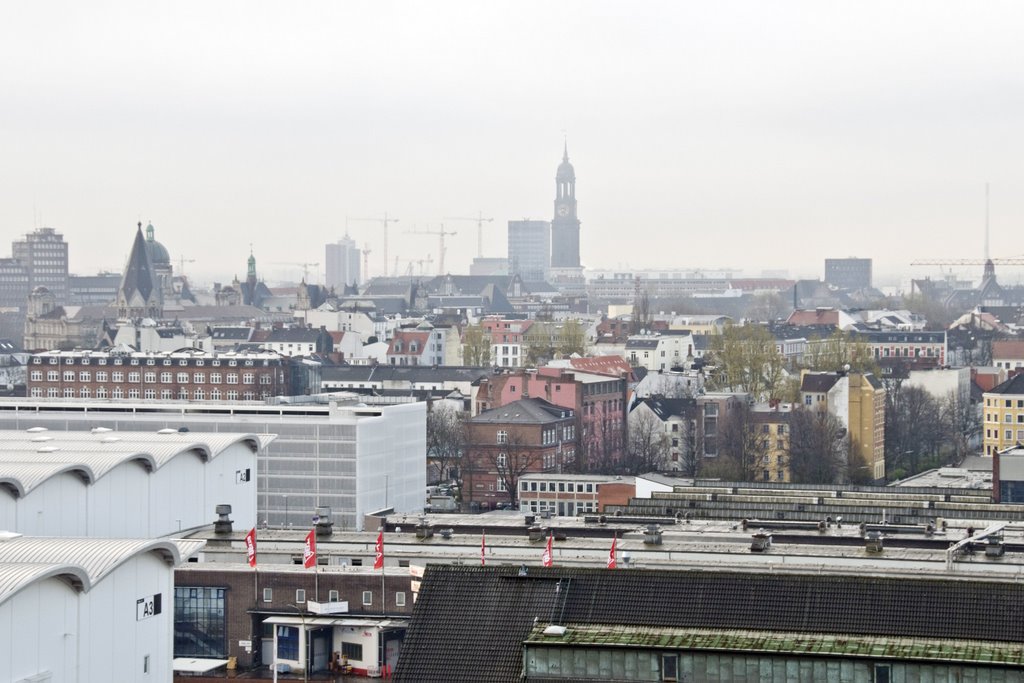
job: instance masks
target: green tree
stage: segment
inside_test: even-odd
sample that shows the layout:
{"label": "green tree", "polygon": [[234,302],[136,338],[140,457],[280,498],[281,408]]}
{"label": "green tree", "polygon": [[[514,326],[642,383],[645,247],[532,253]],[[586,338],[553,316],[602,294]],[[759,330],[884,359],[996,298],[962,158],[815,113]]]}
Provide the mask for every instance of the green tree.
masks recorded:
{"label": "green tree", "polygon": [[567,358],[575,354],[581,356],[585,356],[587,351],[586,346],[586,330],[582,324],[576,319],[568,319],[562,324],[558,332],[557,348],[557,352],[562,358]]}
{"label": "green tree", "polygon": [[491,361],[490,356],[491,339],[482,325],[471,325],[464,328],[462,346],[463,363],[468,366],[476,366],[480,367],[489,365]]}
{"label": "green tree", "polygon": [[813,337],[808,340],[808,346],[803,363],[804,367],[813,371],[838,371],[848,364],[853,372],[878,374],[878,366],[867,342],[856,338],[853,334],[837,329],[827,339]]}
{"label": "green tree", "polygon": [[729,325],[721,334],[710,337],[712,362],[715,367],[709,379],[710,388],[714,390],[741,391],[749,392],[757,401],[780,400],[785,396],[787,374],[783,357],[778,351],[774,336],[766,327],[759,325]]}

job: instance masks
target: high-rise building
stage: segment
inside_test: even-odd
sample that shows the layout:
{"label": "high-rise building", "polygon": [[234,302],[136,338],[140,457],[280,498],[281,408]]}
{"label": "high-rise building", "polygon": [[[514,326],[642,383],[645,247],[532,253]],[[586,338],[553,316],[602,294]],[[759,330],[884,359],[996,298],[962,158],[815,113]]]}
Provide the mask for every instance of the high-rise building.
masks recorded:
{"label": "high-rise building", "polygon": [[575,171],[569,160],[566,145],[563,155],[563,159],[556,172],[556,196],[554,202],[554,216],[551,226],[552,243],[550,264],[552,268],[580,268],[580,222],[577,215],[577,202],[575,196]]}
{"label": "high-rise building", "polygon": [[550,263],[551,235],[551,225],[548,221],[528,220],[508,221],[508,256],[510,273],[519,276],[524,282],[543,282],[546,278]]}
{"label": "high-rise building", "polygon": [[347,235],[336,243],[328,243],[325,248],[326,286],[333,289],[340,294],[346,287],[360,284],[360,260],[361,252],[356,246],[356,242]]}
{"label": "high-rise building", "polygon": [[841,289],[856,290],[872,288],[872,258],[852,258],[826,258],[825,263],[825,282]]}
{"label": "high-rise building", "polygon": [[30,279],[28,270],[24,264],[15,258],[0,258],[0,307],[11,309],[15,308],[24,310],[27,302],[30,289],[29,285]]}
{"label": "high-rise building", "polygon": [[68,303],[68,245],[63,239],[63,235],[52,228],[44,227],[27,234],[24,239],[12,243],[12,256],[24,266],[28,274],[30,291],[40,286],[46,287],[54,296],[58,304]]}

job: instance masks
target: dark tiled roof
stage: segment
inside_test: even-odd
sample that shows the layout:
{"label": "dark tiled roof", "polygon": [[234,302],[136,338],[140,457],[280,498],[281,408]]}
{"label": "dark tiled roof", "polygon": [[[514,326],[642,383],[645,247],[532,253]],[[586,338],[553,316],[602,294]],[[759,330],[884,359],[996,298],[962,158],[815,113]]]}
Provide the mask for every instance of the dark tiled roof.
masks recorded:
{"label": "dark tiled roof", "polygon": [[138,293],[144,301],[148,301],[155,286],[152,268],[140,224],[135,237],[127,265],[120,286],[126,301],[131,301],[133,294]]}
{"label": "dark tiled roof", "polygon": [[527,576],[520,578],[518,567],[476,567],[432,564],[426,572],[394,676],[395,682],[511,682],[521,680],[522,644],[535,624],[555,619],[562,623],[655,626],[712,629],[748,629],[811,634],[847,634],[1018,642],[1024,638],[1024,620],[1019,619],[1019,606],[1024,598],[1024,585],[997,581],[852,575],[764,574],[725,571],[617,570],[528,566]]}
{"label": "dark tiled roof", "polygon": [[665,421],[676,416],[687,416],[696,406],[696,399],[692,398],[672,398],[650,397],[643,400],[658,417],[660,420]]}
{"label": "dark tiled roof", "polygon": [[993,388],[990,393],[1014,395],[1024,394],[1024,374],[1018,374],[1013,377]]}
{"label": "dark tiled roof", "polygon": [[552,404],[545,400],[538,398],[524,398],[493,409],[482,412],[469,421],[473,423],[506,424],[542,424],[553,423],[572,415],[573,410]]}
{"label": "dark tiled roof", "polygon": [[838,375],[831,373],[808,373],[802,378],[800,390],[806,392],[822,393],[827,392],[835,385],[839,378]]}

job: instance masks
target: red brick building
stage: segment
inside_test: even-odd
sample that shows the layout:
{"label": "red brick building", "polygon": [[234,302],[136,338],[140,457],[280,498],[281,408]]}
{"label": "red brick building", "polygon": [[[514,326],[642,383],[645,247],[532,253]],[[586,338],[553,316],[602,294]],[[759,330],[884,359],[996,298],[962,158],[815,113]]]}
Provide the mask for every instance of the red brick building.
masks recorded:
{"label": "red brick building", "polygon": [[626,476],[544,473],[530,473],[522,476],[519,481],[519,504],[522,512],[547,513],[568,516],[603,512],[607,505],[624,506],[636,495],[635,478]]}
{"label": "red brick building", "polygon": [[289,393],[289,364],[277,353],[260,352],[244,353],[210,353],[197,350],[186,350],[167,353],[146,353],[129,350],[105,351],[50,351],[32,355],[27,368],[27,393],[32,398],[79,398],[211,401],[256,400]]}
{"label": "red brick building", "polygon": [[500,504],[507,505],[516,503],[520,476],[532,472],[559,472],[576,459],[576,417],[573,411],[538,398],[525,398],[482,413],[467,421],[466,464],[463,471],[464,501],[485,508],[493,508]]}

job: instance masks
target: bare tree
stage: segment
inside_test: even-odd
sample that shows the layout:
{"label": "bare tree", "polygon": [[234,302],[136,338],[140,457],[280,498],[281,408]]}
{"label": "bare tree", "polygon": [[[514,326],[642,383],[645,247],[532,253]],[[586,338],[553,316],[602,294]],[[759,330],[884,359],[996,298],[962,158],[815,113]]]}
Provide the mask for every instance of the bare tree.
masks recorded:
{"label": "bare tree", "polygon": [[662,470],[666,468],[670,447],[670,439],[664,430],[664,423],[647,408],[638,408],[630,414],[628,422],[627,452],[626,471],[631,474],[641,474],[647,472]]}
{"label": "bare tree", "polygon": [[466,415],[445,404],[433,402],[428,404],[426,427],[427,442],[428,476],[432,473],[437,475],[429,478],[433,482],[451,479],[452,469],[458,470],[466,444],[466,438],[463,420]]}
{"label": "bare tree", "polygon": [[652,319],[650,309],[650,301],[647,289],[643,289],[635,299],[633,307],[631,325],[631,333],[635,335],[640,333],[644,330],[650,330]]}
{"label": "bare tree", "polygon": [[778,352],[774,336],[768,329],[760,325],[753,324],[741,326],[729,325],[722,334],[711,336],[711,348],[712,361],[716,368],[709,379],[710,388],[717,390],[747,391],[757,400],[777,400],[782,398],[786,388],[785,358]]}
{"label": "bare tree", "polygon": [[973,442],[981,434],[982,426],[980,416],[974,405],[955,391],[950,391],[940,406],[941,421],[949,441],[953,444],[956,461],[961,462],[965,456],[969,454]]}
{"label": "bare tree", "polygon": [[945,431],[941,422],[941,414],[938,402],[920,387],[908,386],[899,381],[892,383],[886,394],[886,410],[885,451],[887,475],[892,480],[915,474],[932,465],[927,464],[938,455]]}
{"label": "bare tree", "polygon": [[506,442],[496,447],[489,447],[487,451],[489,463],[497,473],[499,481],[502,485],[512,507],[517,505],[519,480],[523,474],[535,469],[542,462],[543,454],[538,447],[529,445],[529,440],[521,429],[513,428],[509,430]]}
{"label": "bare tree", "polygon": [[826,411],[817,411],[805,409],[795,409],[790,414],[788,461],[791,481],[795,483],[822,484],[833,484],[841,481],[847,469],[848,438],[847,431],[833,414]]}
{"label": "bare tree", "polygon": [[750,481],[755,479],[758,466],[765,461],[770,450],[770,443],[753,422],[750,408],[744,403],[730,409],[718,424],[718,457],[713,461],[703,461],[702,466],[702,475],[714,476],[739,481]]}

